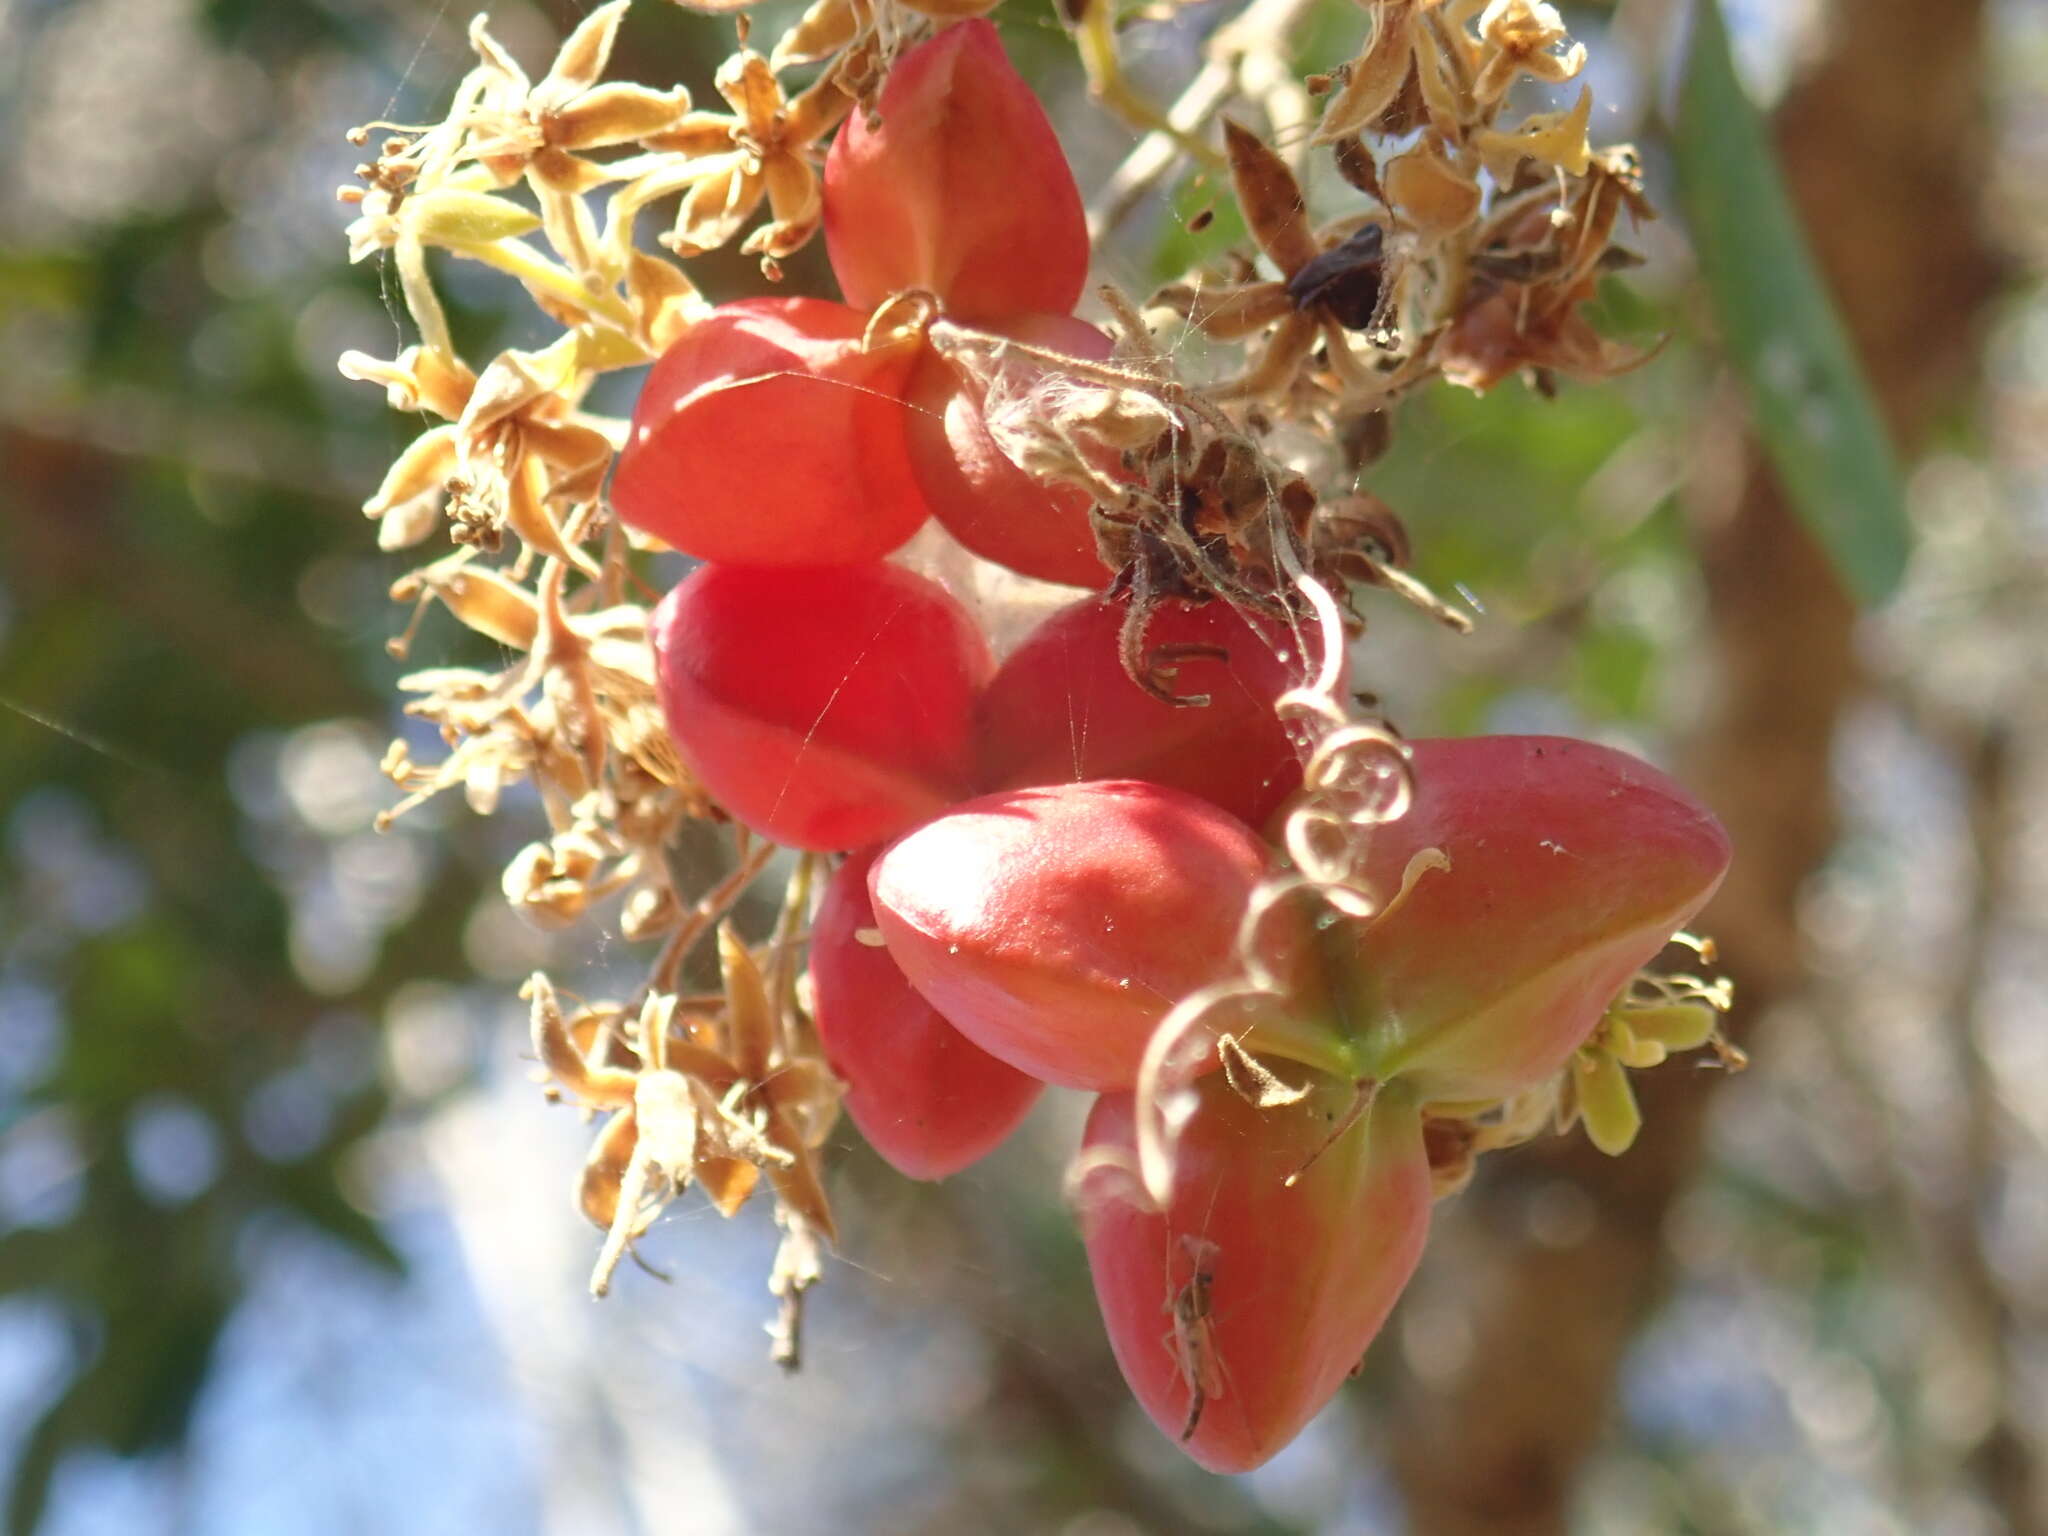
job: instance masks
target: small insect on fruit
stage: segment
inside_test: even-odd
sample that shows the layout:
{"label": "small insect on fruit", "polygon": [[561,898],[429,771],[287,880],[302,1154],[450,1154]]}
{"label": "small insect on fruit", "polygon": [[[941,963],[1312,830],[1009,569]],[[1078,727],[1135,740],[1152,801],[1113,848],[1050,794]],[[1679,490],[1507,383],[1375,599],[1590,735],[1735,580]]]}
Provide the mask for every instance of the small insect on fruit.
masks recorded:
{"label": "small insect on fruit", "polygon": [[[1152,1197],[1134,1180],[1092,1182],[1077,1201],[1097,1298],[1120,1368],[1163,1438],[1209,1471],[1247,1472],[1276,1456],[1334,1395],[1381,1325],[1420,1256],[1432,1204],[1419,1105],[1403,1085],[1389,1085],[1333,1144],[1329,1134],[1355,1096],[1353,1084],[1312,1073],[1305,1098],[1293,1105],[1262,1109],[1243,1098],[1218,1071],[1191,1084],[1192,1108],[1178,1128],[1164,1200]],[[1139,1167],[1137,1095],[1123,1091],[1101,1097],[1090,1115],[1082,1155],[1090,1166]]]}
{"label": "small insect on fruit", "polygon": [[1174,1292],[1166,1307],[1173,1321],[1167,1339],[1190,1395],[1188,1413],[1179,1438],[1183,1445],[1193,1438],[1208,1402],[1224,1397],[1228,1380],[1212,1329],[1214,1271],[1210,1266],[1219,1249],[1212,1241],[1182,1233],[1177,1244],[1192,1266],[1188,1279]]}

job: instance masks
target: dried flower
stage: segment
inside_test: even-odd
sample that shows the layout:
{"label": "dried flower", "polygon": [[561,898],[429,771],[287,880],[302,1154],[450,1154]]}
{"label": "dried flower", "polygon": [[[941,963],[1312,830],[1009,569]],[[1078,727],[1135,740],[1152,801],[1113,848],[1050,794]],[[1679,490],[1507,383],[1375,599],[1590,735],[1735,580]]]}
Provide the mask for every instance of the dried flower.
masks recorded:
{"label": "dried flower", "polygon": [[646,145],[664,162],[644,171],[613,198],[609,241],[616,253],[628,234],[633,213],[655,199],[686,187],[673,230],[661,242],[684,258],[726,245],[767,201],[771,220],[745,240],[743,252],[773,260],[791,255],[815,234],[822,212],[817,164],[820,142],[851,108],[854,99],[828,75],[793,99],[787,96],[767,59],[744,49],[720,66],[716,86],[731,108],[731,113],[690,112],[669,130],[649,137]]}
{"label": "dried flower", "polygon": [[1517,78],[1525,75],[1549,83],[1563,83],[1576,77],[1585,65],[1586,51],[1582,44],[1571,43],[1556,7],[1541,0],[1491,0],[1479,19],[1479,34],[1483,45],[1471,92],[1476,103],[1484,107],[1500,99]]}

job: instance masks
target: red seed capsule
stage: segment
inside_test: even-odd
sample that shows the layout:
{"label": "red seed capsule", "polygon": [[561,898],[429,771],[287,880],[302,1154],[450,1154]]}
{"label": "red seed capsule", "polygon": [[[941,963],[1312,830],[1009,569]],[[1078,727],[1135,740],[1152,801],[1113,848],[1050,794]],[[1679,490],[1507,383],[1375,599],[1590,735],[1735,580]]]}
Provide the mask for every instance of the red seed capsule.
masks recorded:
{"label": "red seed capsule", "polygon": [[[1332,928],[1325,944],[1336,1002],[1363,1073],[1399,1078],[1433,1101],[1481,1101],[1507,1097],[1557,1073],[1596,1026],[1610,1000],[1712,896],[1729,864],[1730,846],[1720,823],[1684,789],[1650,765],[1611,748],[1564,738],[1504,736],[1412,742],[1416,799],[1405,818],[1372,832],[1366,877],[1392,904],[1370,923]],[[1449,859],[1448,869],[1417,869],[1411,890],[1395,899],[1411,860],[1429,848]]]}
{"label": "red seed capsule", "polygon": [[948,316],[978,324],[1029,313],[1067,314],[1081,297],[1090,251],[1081,200],[1060,144],[1039,102],[1008,61],[993,25],[977,19],[953,26],[898,59],[882,92],[876,126],[857,113],[833,140],[823,186],[824,226],[830,259],[848,304],[866,311],[905,289],[934,292]]}
{"label": "red seed capsule", "polygon": [[936,584],[890,565],[869,564],[819,569],[705,566],[683,582],[654,610],[652,629],[661,701],[681,756],[702,784],[735,816],[774,841],[817,851],[846,849],[881,842],[968,794],[972,776],[971,704],[993,668],[985,643],[967,613]]}
{"label": "red seed capsule", "polygon": [[961,1034],[913,989],[879,939],[868,894],[868,871],[877,849],[852,855],[831,878],[813,926],[810,959],[819,1035],[833,1069],[848,1085],[842,1104],[871,1146],[899,1172],[916,1179],[940,1179],[974,1163],[1007,1136],[1024,1117],[1043,1089],[1041,1083],[987,1054]]}
{"label": "red seed capsule", "polygon": [[1301,785],[1299,748],[1273,710],[1276,697],[1313,676],[1319,649],[1309,634],[1243,615],[1221,601],[1194,606],[1171,600],[1155,610],[1147,627],[1145,646],[1174,671],[1169,686],[1180,696],[1208,696],[1206,707],[1173,706],[1140,688],[1122,667],[1118,640],[1130,610],[1126,603],[1091,599],[1058,611],[1039,626],[1004,662],[978,708],[982,780],[993,787],[1126,777],[1164,784],[1206,799],[1257,828]]}
{"label": "red seed capsule", "polygon": [[[882,854],[870,875],[876,915],[892,953],[914,986],[958,1028],[992,1054],[1049,1083],[1100,1090],[1132,1086],[1152,1030],[1184,996],[1237,974],[1236,936],[1249,899],[1268,869],[1268,849],[1246,825],[1193,797],[1152,783],[1097,782],[1013,791],[971,801],[909,833]],[[1292,910],[1278,914],[1266,933],[1276,966],[1293,967],[1307,948],[1306,929]]]}
{"label": "red seed capsule", "polygon": [[613,506],[623,520],[688,554],[728,564],[824,566],[877,559],[906,541],[928,516],[910,471],[905,443],[903,394],[916,349],[862,350],[865,317],[839,304],[798,298],[745,300],[721,306],[696,324],[657,362],[645,385],[610,489]]}
{"label": "red seed capsule", "polygon": [[896,1170],[914,1180],[939,1180],[979,1160],[1017,1127],[1045,1086],[979,1048],[913,989],[881,941],[868,898],[868,868],[879,850],[869,848],[845,861],[830,879],[811,931],[811,984],[817,996],[817,1033],[833,1070],[846,1080],[846,1110],[869,1144]]}
{"label": "red seed capsule", "polygon": [[[1099,589],[1112,575],[1098,556],[1091,515],[1095,499],[1079,488],[1046,486],[1024,472],[1000,448],[984,420],[985,391],[935,351],[927,349],[909,385],[908,449],[919,488],[933,514],[961,544],[984,558],[1036,579]],[[1029,316],[1002,326],[1004,334],[1067,356],[1097,361],[1108,356],[1111,343],[1097,328],[1066,316]],[[1021,392],[1047,376],[1050,366],[1019,354],[1003,362],[1006,386]]]}
{"label": "red seed capsule", "polygon": [[1151,1210],[1126,1172],[1137,1154],[1132,1095],[1104,1095],[1090,1115],[1082,1154],[1094,1171],[1079,1185],[1080,1214],[1098,1303],[1123,1375],[1153,1422],[1206,1469],[1234,1473],[1257,1468],[1290,1442],[1336,1392],[1377,1333],[1420,1257],[1430,1218],[1431,1184],[1417,1104],[1403,1089],[1386,1089],[1340,1138],[1329,1140],[1356,1095],[1350,1084],[1317,1077],[1306,1100],[1287,1107],[1256,1109],[1217,1073],[1195,1084],[1193,1109],[1179,1136],[1166,1209]]}

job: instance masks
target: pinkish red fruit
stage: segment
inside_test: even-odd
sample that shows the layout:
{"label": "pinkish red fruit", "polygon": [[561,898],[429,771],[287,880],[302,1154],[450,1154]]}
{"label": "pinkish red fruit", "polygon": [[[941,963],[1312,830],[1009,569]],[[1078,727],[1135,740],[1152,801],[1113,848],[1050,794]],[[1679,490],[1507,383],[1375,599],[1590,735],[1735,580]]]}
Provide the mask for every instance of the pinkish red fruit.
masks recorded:
{"label": "pinkish red fruit", "polygon": [[899,1172],[916,1179],[937,1179],[961,1170],[987,1153],[1021,1121],[1041,1092],[1042,1084],[989,1055],[963,1036],[910,986],[876,933],[868,891],[868,874],[876,849],[852,855],[831,877],[813,927],[810,957],[817,1029],[831,1066],[848,1085],[842,1104],[870,1145]]}
{"label": "pinkish red fruit", "polygon": [[1609,1002],[1714,893],[1731,859],[1727,836],[1710,813],[1666,775],[1625,753],[1567,738],[1502,736],[1413,742],[1416,801],[1405,818],[1371,834],[1368,879],[1392,900],[1413,857],[1423,849],[1441,850],[1450,868],[1419,873],[1411,889],[1369,923],[1331,929],[1325,943],[1331,986],[1362,1075],[1404,1080],[1429,1101],[1493,1101],[1535,1085],[1561,1069],[1594,1029]]}
{"label": "pinkish red fruit", "polygon": [[[1136,1160],[1133,1096],[1105,1094],[1090,1115],[1083,1158],[1098,1169],[1082,1183],[1080,1213],[1098,1302],[1122,1373],[1147,1414],[1196,1461],[1212,1471],[1234,1473],[1257,1468],[1290,1442],[1341,1386],[1380,1328],[1420,1257],[1430,1220],[1431,1184],[1417,1103],[1403,1088],[1385,1090],[1339,1140],[1328,1140],[1355,1097],[1350,1084],[1318,1076],[1307,1099],[1291,1107],[1256,1109],[1216,1073],[1196,1083],[1194,1110],[1180,1135],[1167,1208],[1153,1211],[1118,1169]],[[1276,1061],[1275,1070],[1299,1080],[1302,1071]]]}
{"label": "pinkish red fruit", "polygon": [[1125,602],[1090,599],[1061,610],[1042,623],[1003,664],[978,708],[982,781],[996,787],[1125,776],[1160,783],[1201,797],[1257,828],[1301,785],[1302,769],[1298,748],[1272,707],[1278,695],[1307,681],[1319,663],[1311,637],[1239,613],[1221,600],[1197,606],[1171,600],[1156,610],[1147,628],[1147,649],[1190,647],[1223,652],[1226,659],[1194,653],[1174,663],[1173,690],[1182,695],[1208,695],[1204,707],[1174,706],[1142,690],[1119,661],[1118,637],[1130,610]]}
{"label": "pinkish red fruit", "polygon": [[660,696],[675,743],[692,774],[734,815],[765,836],[793,847],[825,851],[861,847],[893,836],[965,796],[972,780],[971,705],[993,667],[983,639],[966,612],[938,585],[891,565],[870,564],[823,568],[703,567],[678,586],[656,609],[651,622]]}
{"label": "pinkish red fruit", "polygon": [[[1078,488],[1048,488],[1005,457],[983,418],[984,391],[937,352],[927,348],[909,386],[908,449],[922,497],[936,517],[961,544],[986,559],[1037,579],[1094,589],[1105,585],[1111,574],[1098,556],[1091,515],[1094,500]],[[1110,355],[1111,341],[1092,325],[1064,316],[1027,316],[1002,327],[1005,334],[1068,356],[1097,361]],[[1004,363],[1006,368],[1027,376],[1043,372],[1040,365],[1020,355]]]}
{"label": "pinkish red fruit", "polygon": [[[1267,849],[1248,827],[1203,801],[1157,784],[1117,781],[1023,789],[973,800],[910,832],[881,855],[870,874],[876,916],[897,964],[928,1001],[989,1053],[1051,1084],[1096,1089],[1131,1087],[1152,1030],[1185,995],[1237,973],[1235,937],[1252,890],[1267,874]],[[1268,930],[1277,963],[1290,963],[1306,945],[1305,928],[1283,912]]]}
{"label": "pinkish red fruit", "polygon": [[625,521],[688,554],[715,562],[760,565],[836,565],[879,558],[907,540],[928,514],[909,471],[901,397],[916,349],[902,347],[870,353],[861,346],[866,317],[840,305],[808,298],[744,300],[721,306],[691,327],[656,363],[641,394],[611,487],[612,504]]}
{"label": "pinkish red fruit", "polygon": [[979,19],[954,26],[902,56],[889,72],[875,127],[857,112],[831,144],[824,177],[824,225],[830,259],[848,304],[867,312],[904,289],[931,291],[949,316],[976,325],[1023,314],[1069,314],[1081,295],[1090,259],[1084,213],[1066,158],[1040,103],[1009,63],[993,25]]}

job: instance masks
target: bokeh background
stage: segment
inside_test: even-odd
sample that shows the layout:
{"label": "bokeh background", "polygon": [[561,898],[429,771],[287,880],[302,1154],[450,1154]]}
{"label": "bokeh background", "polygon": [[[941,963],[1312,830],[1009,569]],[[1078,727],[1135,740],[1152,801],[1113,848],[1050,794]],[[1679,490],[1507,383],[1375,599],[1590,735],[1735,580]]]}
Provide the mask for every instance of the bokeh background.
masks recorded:
{"label": "bokeh background", "polygon": [[[1413,400],[1370,483],[1406,516],[1425,576],[1486,610],[1465,643],[1379,604],[1357,666],[1411,734],[1509,728],[1597,734],[1674,765],[1731,824],[1741,857],[1709,919],[1739,986],[1736,1026],[1757,1060],[1744,1077],[1670,1067],[1648,1084],[1649,1131],[1619,1163],[1562,1142],[1496,1158],[1440,1215],[1432,1251],[1358,1383],[1269,1468],[1233,1481],[1195,1471],[1141,1419],[1109,1361],[1058,1182],[1080,1106],[1052,1102],[992,1161],[936,1189],[896,1180],[843,1129],[831,1177],[846,1244],[812,1303],[805,1370],[785,1380],[766,1361],[768,1214],[675,1206],[604,1305],[582,1289],[596,1242],[568,1198],[588,1131],[533,1090],[515,984],[539,963],[598,995],[637,958],[590,929],[543,937],[503,908],[495,875],[536,823],[519,800],[488,822],[438,803],[377,835],[383,743],[404,730],[384,641],[404,623],[360,505],[415,428],[333,368],[345,347],[388,356],[407,339],[380,268],[343,264],[349,124],[434,119],[467,62],[465,8],[406,0],[0,0],[0,1433],[11,1531],[155,1533],[1300,1532],[2026,1532],[2048,1528],[2048,815],[2048,11],[2035,0],[1730,0],[1737,56],[1898,451],[1915,550],[1894,595],[1857,605],[1755,446],[1760,380],[1729,366],[1716,290],[1784,284],[1782,251],[1723,240],[1703,273],[1678,216],[1639,232],[1647,264],[1609,304],[1612,325],[1663,350],[1613,384]],[[1599,140],[1635,138],[1673,215],[1680,0],[1565,7],[1595,57]],[[1071,141],[1086,193],[1129,141],[1091,107],[1050,10],[1007,0],[997,19]],[[612,73],[705,90],[727,27],[640,0]],[[1119,230],[1102,271],[1137,290],[1175,269],[1216,189],[1187,185]],[[1126,35],[1141,80],[1172,91],[1228,5],[1143,12]],[[507,283],[447,271],[464,350],[481,356],[543,335]],[[576,0],[503,0],[493,28],[533,68],[581,12]],[[1347,57],[1365,14],[1334,0],[1303,42],[1305,68]],[[738,265],[703,270],[715,298],[759,282]]]}

